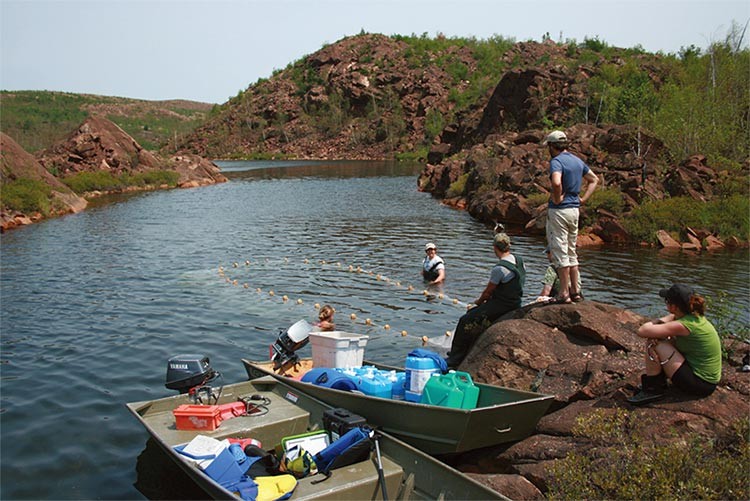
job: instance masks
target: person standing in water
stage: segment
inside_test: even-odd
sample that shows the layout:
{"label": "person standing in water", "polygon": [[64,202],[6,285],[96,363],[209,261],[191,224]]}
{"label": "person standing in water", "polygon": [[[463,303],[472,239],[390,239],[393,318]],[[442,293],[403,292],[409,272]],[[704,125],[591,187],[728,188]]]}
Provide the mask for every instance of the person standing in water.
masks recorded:
{"label": "person standing in water", "polygon": [[425,281],[432,285],[442,283],[445,279],[445,264],[442,258],[437,253],[437,248],[435,244],[430,242],[425,245],[425,250],[426,256],[424,259],[423,264],[422,275]]}

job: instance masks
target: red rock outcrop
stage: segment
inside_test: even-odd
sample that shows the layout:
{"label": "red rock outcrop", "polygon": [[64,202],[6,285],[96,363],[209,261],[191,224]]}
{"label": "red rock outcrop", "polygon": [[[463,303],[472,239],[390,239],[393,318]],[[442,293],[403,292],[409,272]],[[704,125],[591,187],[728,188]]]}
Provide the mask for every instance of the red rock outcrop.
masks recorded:
{"label": "red rock outcrop", "polygon": [[[10,137],[0,132],[0,181],[4,184],[20,179],[28,179],[40,181],[49,186],[51,190],[50,200],[51,204],[50,215],[57,215],[80,212],[87,206],[87,201],[74,193],[69,188],[46,170],[32,155],[27,152]],[[14,227],[32,223],[41,219],[43,215],[27,215],[3,208],[0,218],[0,229],[4,231]]]}
{"label": "red rock outcrop", "polygon": [[107,171],[114,175],[159,170],[171,170],[179,173],[178,186],[183,188],[202,186],[227,181],[214,163],[196,155],[176,155],[166,159],[143,148],[130,136],[114,123],[102,117],[93,116],[89,118],[63,141],[53,146],[40,154],[40,161],[51,171],[63,176],[86,171]]}
{"label": "red rock outcrop", "polygon": [[220,168],[210,161],[197,155],[189,154],[171,156],[168,162],[169,166],[179,174],[178,187],[183,188],[189,188],[208,185],[227,181],[227,178],[221,173]]}
{"label": "red rock outcrop", "polygon": [[[750,373],[738,372],[743,354],[749,349],[744,342],[731,340],[725,342],[732,357],[724,362],[722,379],[716,391],[707,398],[693,398],[672,388],[663,400],[641,407],[633,407],[625,399],[637,390],[643,367],[643,342],[637,335],[637,327],[647,320],[640,315],[612,306],[589,301],[567,305],[531,305],[510,313],[489,327],[480,337],[459,369],[471,373],[476,381],[555,395],[555,401],[545,417],[540,420],[535,434],[511,446],[491,448],[465,454],[453,460],[461,469],[506,495],[523,492],[522,498],[538,499],[536,492],[528,489],[527,480],[543,493],[549,487],[551,463],[572,453],[587,450],[593,444],[573,432],[577,420],[598,412],[613,413],[620,409],[629,412],[633,422],[648,422],[650,427],[645,432],[662,443],[669,440],[684,441],[697,436],[713,439],[729,433],[734,423],[750,414]],[[521,475],[525,480],[520,482],[514,475]],[[606,457],[606,446],[600,453]]]}
{"label": "red rock outcrop", "polygon": [[[177,184],[181,189],[228,181],[214,163],[196,155],[176,155],[167,159],[144,149],[131,137],[115,124],[105,118],[95,116],[87,119],[64,140],[40,153],[38,160],[26,152],[8,136],[2,134],[2,156],[3,168],[0,173],[3,182],[21,177],[41,180],[52,187],[53,209],[50,215],[73,211],[77,212],[86,207],[86,201],[74,193],[51,173],[63,176],[84,172],[104,171],[116,176],[126,173],[131,174],[158,170],[173,171],[179,175]],[[3,230],[42,219],[42,214],[29,216],[4,210],[0,218]],[[162,188],[166,186],[128,186],[116,191],[127,191]],[[97,192],[86,196],[96,196]]]}
{"label": "red rock outcrop", "polygon": [[39,156],[40,163],[49,171],[61,176],[87,171],[107,171],[117,175],[126,172],[139,172],[164,168],[164,161],[142,147],[122,129],[112,122],[100,116],[92,116],[85,121],[63,141],[42,152]]}
{"label": "red rock outcrop", "polygon": [[[440,198],[457,196],[452,191],[452,184],[464,179],[463,192],[459,193],[472,217],[487,223],[498,222],[523,227],[528,231],[544,234],[546,215],[546,198],[551,188],[548,175],[549,153],[541,144],[544,134],[540,129],[518,132],[510,131],[487,134],[482,143],[467,148],[463,153],[426,166],[418,178],[418,188]],[[600,178],[601,189],[613,189],[620,192],[625,211],[631,210],[645,199],[659,199],[665,196],[689,196],[704,201],[712,192],[712,187],[720,177],[720,173],[706,164],[704,157],[693,157],[680,165],[674,165],[663,143],[647,133],[634,127],[621,126],[599,127],[580,124],[565,130],[571,142],[569,150],[583,159]],[[614,213],[600,209],[589,217],[593,222],[587,232],[595,235],[601,242],[612,243],[629,242],[631,238]],[[691,249],[702,250],[701,240],[689,243]],[[590,209],[585,206],[581,209],[585,216]],[[441,144],[442,151],[448,148]]]}
{"label": "red rock outcrop", "polygon": [[173,170],[179,174],[178,186],[183,188],[202,186],[227,181],[215,164],[199,156],[190,154],[173,156],[166,159],[143,148],[130,136],[114,123],[102,117],[96,116],[87,119],[63,141],[53,146],[40,154],[40,161],[49,170],[63,176],[88,171],[107,171],[114,175],[157,170]]}

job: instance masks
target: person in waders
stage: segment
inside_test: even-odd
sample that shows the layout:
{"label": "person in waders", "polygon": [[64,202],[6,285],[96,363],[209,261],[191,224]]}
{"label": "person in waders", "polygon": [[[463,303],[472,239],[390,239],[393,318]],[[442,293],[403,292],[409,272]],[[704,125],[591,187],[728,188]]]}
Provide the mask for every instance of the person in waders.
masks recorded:
{"label": "person in waders", "polygon": [[510,237],[502,232],[495,235],[493,243],[493,249],[499,261],[491,271],[489,282],[480,296],[475,302],[477,306],[471,309],[461,317],[455,330],[450,352],[445,361],[450,368],[455,368],[462,362],[481,333],[494,321],[506,313],[520,307],[522,298],[526,272],[522,257],[513,255],[510,251],[511,243]]}
{"label": "person in waders", "polygon": [[426,257],[424,258],[423,265],[422,276],[427,283],[432,285],[442,283],[445,279],[445,264],[442,258],[437,253],[437,246],[433,243],[427,243],[425,246]]}
{"label": "person in waders", "polygon": [[642,385],[638,393],[627,399],[631,404],[638,405],[657,400],[663,396],[667,388],[667,377],[671,380],[673,386],[689,394],[701,397],[709,396],[715,389],[721,378],[722,370],[721,341],[715,328],[705,317],[705,300],[689,286],[677,283],[667,289],[663,289],[658,293],[665,301],[668,315],[646,323],[639,328],[638,336],[645,339],[645,356],[646,374],[641,376]]}

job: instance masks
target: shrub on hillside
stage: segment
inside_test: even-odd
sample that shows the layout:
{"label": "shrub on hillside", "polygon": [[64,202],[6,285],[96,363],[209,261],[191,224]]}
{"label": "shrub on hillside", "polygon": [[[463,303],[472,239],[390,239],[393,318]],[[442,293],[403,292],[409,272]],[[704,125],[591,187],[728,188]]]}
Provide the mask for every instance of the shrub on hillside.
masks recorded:
{"label": "shrub on hillside", "polygon": [[547,193],[536,192],[538,193],[533,193],[527,196],[527,200],[530,205],[534,207],[537,207],[541,205],[545,204],[549,201],[550,195]]}
{"label": "shrub on hillside", "polygon": [[552,466],[553,477],[548,495],[550,499],[750,499],[750,485],[747,480],[747,466],[750,462],[750,443],[748,439],[750,420],[744,419],[735,424],[728,436],[712,441],[697,437],[678,441],[663,440],[655,442],[647,438],[644,432],[649,424],[636,419],[623,409],[616,409],[613,414],[600,411],[579,419],[574,429],[574,435],[590,441],[592,446],[582,452],[572,453]]}
{"label": "shrub on hillside", "polygon": [[114,190],[123,187],[122,183],[119,179],[109,172],[105,171],[98,171],[94,172],[83,172],[67,176],[61,179],[61,180],[75,192],[80,194],[85,192]]}
{"label": "shrub on hillside", "polygon": [[595,221],[598,209],[605,210],[616,215],[621,215],[624,209],[625,205],[622,192],[615,188],[606,188],[595,191],[585,205],[583,213],[583,225],[590,225]]}
{"label": "shrub on hillside", "polygon": [[41,181],[27,178],[21,178],[8,182],[4,182],[0,187],[0,204],[5,208],[18,211],[27,214],[39,212],[46,216],[49,214],[51,206],[50,200],[51,190],[50,186]]}
{"label": "shrub on hillside", "polygon": [[446,198],[452,198],[462,196],[465,194],[466,183],[469,177],[469,173],[463,173],[455,182],[451,183],[446,193]]}
{"label": "shrub on hillside", "polygon": [[131,174],[125,173],[116,176],[108,171],[83,172],[68,176],[61,180],[75,192],[80,194],[95,191],[110,191],[122,189],[131,186],[138,186],[142,187],[147,185],[158,186],[165,184],[171,186],[176,186],[179,176],[176,172],[165,170],[151,170],[153,171],[140,172]]}
{"label": "shrub on hillside", "polygon": [[735,236],[746,242],[750,233],[750,201],[745,195],[733,195],[707,202],[698,201],[687,197],[678,197],[649,201],[637,207],[623,221],[625,228],[634,239],[649,242],[655,242],[655,235],[658,230],[664,230],[678,235],[686,227],[706,229],[722,238]]}

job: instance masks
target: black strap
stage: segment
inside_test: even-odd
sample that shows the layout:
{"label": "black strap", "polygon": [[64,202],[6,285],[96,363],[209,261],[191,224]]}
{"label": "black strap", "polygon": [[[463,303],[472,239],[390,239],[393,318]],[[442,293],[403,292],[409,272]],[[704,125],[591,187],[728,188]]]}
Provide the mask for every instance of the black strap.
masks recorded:
{"label": "black strap", "polygon": [[440,264],[444,264],[444,261],[441,259],[433,265],[428,271],[428,273],[433,273]]}

